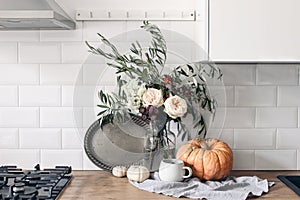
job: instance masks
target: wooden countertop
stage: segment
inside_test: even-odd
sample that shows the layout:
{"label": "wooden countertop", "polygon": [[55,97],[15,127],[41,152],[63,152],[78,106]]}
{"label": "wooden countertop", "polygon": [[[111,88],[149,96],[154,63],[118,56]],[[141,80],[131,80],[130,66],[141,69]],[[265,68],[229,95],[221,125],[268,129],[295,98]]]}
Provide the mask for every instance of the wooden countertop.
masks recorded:
{"label": "wooden countertop", "polygon": [[[85,200],[98,200],[96,199],[105,200],[117,200],[121,199],[140,200],[169,200],[177,198],[169,197],[164,195],[153,193],[148,192],[140,190],[133,186],[128,182],[127,178],[117,178],[112,176],[111,173],[104,171],[72,171],[73,176],[72,180],[68,186],[63,192],[59,199],[60,200],[72,200],[76,199]],[[291,190],[276,178],[277,175],[300,175],[300,171],[233,171],[232,174],[234,176],[257,176],[263,179],[268,179],[268,181],[272,181],[276,184],[270,188],[269,193],[265,194],[257,199],[280,200],[299,200],[300,198]],[[186,198],[179,198],[182,199],[188,199]]]}

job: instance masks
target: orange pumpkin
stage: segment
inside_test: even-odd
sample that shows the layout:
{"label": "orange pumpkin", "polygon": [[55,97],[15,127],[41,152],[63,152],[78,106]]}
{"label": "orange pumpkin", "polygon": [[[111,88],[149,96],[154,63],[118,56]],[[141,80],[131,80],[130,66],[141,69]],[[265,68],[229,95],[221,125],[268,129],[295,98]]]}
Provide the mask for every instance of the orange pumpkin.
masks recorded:
{"label": "orange pumpkin", "polygon": [[230,173],[232,169],[233,163],[233,155],[231,150],[229,146],[225,143],[217,139],[194,139],[183,145],[178,149],[176,157],[184,162],[184,164],[191,167],[194,175],[202,180],[218,180],[227,177]]}

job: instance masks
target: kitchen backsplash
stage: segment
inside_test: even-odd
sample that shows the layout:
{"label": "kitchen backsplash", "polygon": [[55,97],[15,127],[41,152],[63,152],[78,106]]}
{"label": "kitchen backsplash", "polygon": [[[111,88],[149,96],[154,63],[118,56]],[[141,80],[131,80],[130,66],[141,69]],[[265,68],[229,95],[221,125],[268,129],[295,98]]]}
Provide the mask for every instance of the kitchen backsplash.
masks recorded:
{"label": "kitchen backsplash", "polygon": [[[98,40],[96,33],[100,32],[107,36],[112,37],[137,28],[142,22],[124,22],[88,22],[78,23],[78,28],[73,31],[34,31],[0,32],[0,165],[9,164],[15,164],[24,168],[32,168],[36,163],[40,163],[43,167],[52,167],[56,165],[72,165],[74,169],[98,169],[89,161],[82,147],[83,137],[87,128],[96,118],[96,113],[93,106],[97,103],[97,92],[93,83],[100,78],[93,72],[104,66],[103,62],[90,65],[86,63],[89,53],[84,41],[92,41],[95,45]],[[226,118],[222,132],[221,139],[227,142],[234,151],[234,169],[300,169],[300,108],[299,65],[283,64],[225,64],[220,66],[224,73],[224,83],[227,97],[225,102],[220,102],[218,113],[226,113]],[[200,44],[206,49],[206,35],[199,36],[199,22],[157,22],[161,27],[183,34]],[[108,70],[99,82],[99,87],[110,90],[114,84],[112,80],[113,72]],[[212,135],[223,127],[222,118],[217,115],[216,121],[210,131]],[[181,45],[188,54],[193,53],[185,41],[179,41],[174,38],[171,42]],[[75,90],[81,99],[76,99]],[[94,96],[90,97],[91,92]]]}

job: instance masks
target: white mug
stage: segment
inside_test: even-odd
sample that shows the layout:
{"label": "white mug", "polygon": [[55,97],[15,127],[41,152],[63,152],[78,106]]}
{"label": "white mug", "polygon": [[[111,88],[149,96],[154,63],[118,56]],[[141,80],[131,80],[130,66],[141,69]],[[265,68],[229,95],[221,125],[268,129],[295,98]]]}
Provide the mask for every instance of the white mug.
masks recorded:
{"label": "white mug", "polygon": [[[177,182],[183,181],[184,178],[188,178],[192,176],[192,170],[190,167],[184,166],[184,165],[183,161],[176,159],[163,159],[160,164],[159,171],[159,176],[162,181],[166,181]],[[185,176],[185,170],[188,170],[188,175]]]}

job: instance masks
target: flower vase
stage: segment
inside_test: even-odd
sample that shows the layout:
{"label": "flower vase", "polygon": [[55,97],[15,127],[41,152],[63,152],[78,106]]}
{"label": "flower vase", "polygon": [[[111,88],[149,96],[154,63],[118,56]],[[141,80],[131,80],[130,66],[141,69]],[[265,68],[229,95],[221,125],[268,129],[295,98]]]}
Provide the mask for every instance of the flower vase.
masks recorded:
{"label": "flower vase", "polygon": [[[152,121],[149,124],[149,130],[147,130],[145,138],[145,143],[144,147],[145,157],[143,161],[143,165],[147,167],[151,173],[152,172],[157,171],[159,167],[161,160],[166,159],[175,158],[175,149],[176,139],[175,137],[171,138],[170,137],[166,137],[168,133],[166,129],[160,129],[156,122]],[[171,140],[172,138],[172,143],[170,142]]]}

